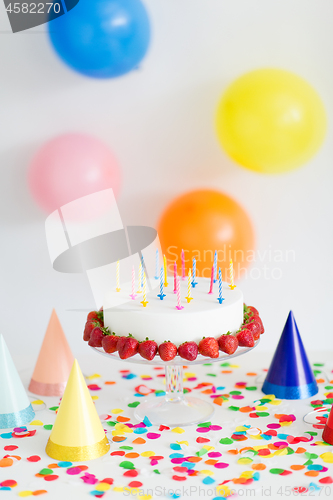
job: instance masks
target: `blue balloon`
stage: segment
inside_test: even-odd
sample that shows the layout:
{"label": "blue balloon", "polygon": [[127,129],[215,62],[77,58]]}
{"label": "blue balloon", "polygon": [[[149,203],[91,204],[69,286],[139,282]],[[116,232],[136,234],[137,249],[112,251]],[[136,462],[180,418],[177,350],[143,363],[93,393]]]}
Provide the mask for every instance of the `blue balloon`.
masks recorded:
{"label": "blue balloon", "polygon": [[110,78],[120,76],[136,68],[147,52],[150,39],[150,25],[147,11],[140,0],[81,0],[71,11],[48,23],[50,39],[56,51],[66,64],[83,75],[96,78]]}

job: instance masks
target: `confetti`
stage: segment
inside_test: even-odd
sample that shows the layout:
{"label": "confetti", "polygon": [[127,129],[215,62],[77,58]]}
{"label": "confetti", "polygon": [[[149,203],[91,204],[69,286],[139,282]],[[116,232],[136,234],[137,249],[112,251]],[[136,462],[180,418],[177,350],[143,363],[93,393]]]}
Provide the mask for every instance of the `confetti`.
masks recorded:
{"label": "confetti", "polygon": [[123,475],[126,477],[137,477],[139,473],[138,472],[138,471],[134,469],[130,469],[126,471]]}
{"label": "confetti", "polygon": [[332,484],[333,482],[333,480],[331,476],[329,476],[319,479],[319,483],[324,484]]}
{"label": "confetti", "polygon": [[176,427],[172,429],[171,432],[179,434],[181,434],[185,432],[185,430],[179,427]]}
{"label": "confetti", "polygon": [[111,410],[111,413],[118,414],[122,413],[123,411],[122,409],[118,408]]}
{"label": "confetti", "polygon": [[120,463],[119,466],[120,467],[127,469],[134,469],[135,467],[133,463],[129,461],[124,461]]}
{"label": "confetti", "polygon": [[37,462],[41,460],[41,457],[37,455],[33,455],[29,457],[26,459],[30,462]]}
{"label": "confetti", "polygon": [[66,473],[69,475],[77,475],[81,474],[82,470],[78,467],[71,467],[67,469]]}
{"label": "confetti", "polygon": [[151,427],[152,425],[150,421],[146,415],[143,420],[144,425],[147,427]]}
{"label": "confetti", "polygon": [[157,434],[156,432],[148,432],[147,437],[149,439],[159,439],[157,438],[161,437],[161,434]]}
{"label": "confetti", "polygon": [[0,460],[0,467],[3,468],[12,466],[14,462],[11,458],[3,458],[1,459]]}
{"label": "confetti", "polygon": [[[185,482],[184,486],[189,488],[196,483],[215,492],[216,498],[231,496],[230,484],[244,488],[256,481],[257,490],[270,484],[271,475],[289,476],[291,492],[299,495],[312,490],[317,491],[332,484],[330,465],[333,461],[333,451],[321,439],[322,430],[325,424],[330,406],[333,402],[333,381],[323,383],[316,400],[290,403],[260,392],[261,383],[256,378],[262,371],[243,371],[243,375],[237,379],[236,365],[221,363],[226,385],[219,385],[219,370],[215,371],[213,363],[209,363],[210,368],[201,372],[199,367],[185,368],[184,379],[187,386],[184,393],[197,391],[200,398],[213,404],[216,414],[208,421],[186,428],[163,425],[152,425],[148,415],[139,423],[133,416],[134,410],[146,396],[161,398],[165,395],[163,367],[147,366],[143,376],[139,370],[121,370],[115,374],[113,381],[104,380],[102,375],[94,374],[86,377],[88,383],[94,399],[100,398],[101,407],[108,412],[100,415],[100,420],[112,444],[109,453],[101,458],[101,464],[111,462],[115,480],[98,476],[99,467],[88,464],[96,475],[90,473],[88,467],[67,461],[60,461],[46,465],[41,458],[40,441],[48,439],[60,402],[59,398],[53,398],[47,405],[42,401],[34,407],[40,420],[35,419],[28,427],[22,426],[0,434],[4,453],[0,460],[3,472],[11,471],[21,457],[14,454],[20,439],[28,438],[29,442],[29,453],[18,452],[23,458],[22,462],[31,480],[20,487],[17,496],[36,496],[49,493],[51,497],[56,488],[70,488],[74,481],[86,483],[90,497],[101,498],[109,492],[129,492],[133,495],[147,500],[149,496],[136,493],[140,489],[149,490],[151,477],[159,476],[161,484],[172,487],[172,482]],[[9,490],[18,486],[15,480],[8,479],[0,483],[0,489]],[[48,485],[48,489],[24,490],[27,485],[32,489],[33,479]],[[111,410],[104,401],[116,390],[113,402],[121,406]],[[302,414],[314,413],[313,422],[304,428]],[[179,498],[175,491],[184,485],[175,485],[168,498]],[[34,464],[39,462],[43,465],[39,473]],[[325,378],[319,371],[321,367],[317,366],[317,377]],[[302,476],[307,486],[298,486]],[[134,387],[133,378],[142,382]],[[180,441],[186,431],[186,441]],[[219,484],[223,468],[223,481]],[[39,437],[34,439],[37,430]],[[107,386],[116,385],[112,389]]]}

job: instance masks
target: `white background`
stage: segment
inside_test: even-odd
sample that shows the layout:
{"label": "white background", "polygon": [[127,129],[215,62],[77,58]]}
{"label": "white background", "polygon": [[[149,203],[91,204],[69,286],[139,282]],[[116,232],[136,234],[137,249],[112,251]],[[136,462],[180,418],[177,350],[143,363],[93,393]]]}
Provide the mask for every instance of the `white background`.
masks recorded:
{"label": "white background", "polygon": [[[107,80],[88,79],[73,72],[56,56],[49,42],[45,26],[12,35],[2,2],[0,6],[1,130],[0,140],[1,272],[1,330],[12,353],[29,355],[32,363],[36,358],[52,308],[56,308],[75,355],[88,351],[81,338],[86,313],[71,311],[94,306],[86,276],[62,274],[53,271],[49,260],[44,232],[45,215],[34,203],[27,190],[26,175],[31,157],[45,141],[60,133],[76,131],[91,133],[105,141],[118,157],[123,173],[123,186],[118,200],[124,223],[156,225],[165,205],[181,192],[202,187],[219,189],[232,196],[245,207],[255,226],[258,251],[267,258],[255,265],[260,269],[267,264],[269,276],[275,267],[281,267],[282,276],[280,280],[250,277],[238,284],[244,292],[246,302],[259,308],[267,330],[258,349],[273,351],[290,309],[294,311],[307,350],[333,347],[332,322],[332,212],[333,208],[332,185],[333,45],[332,41],[333,5],[331,0],[144,0],[150,15],[153,33],[150,49],[139,70],[120,78]],[[313,160],[300,169],[281,176],[263,176],[237,166],[219,149],[214,130],[214,116],[217,103],[226,86],[241,74],[253,69],[267,66],[288,69],[304,77],[317,89],[327,110],[329,127],[325,143]],[[268,249],[295,252],[295,262],[276,263],[269,260]]]}

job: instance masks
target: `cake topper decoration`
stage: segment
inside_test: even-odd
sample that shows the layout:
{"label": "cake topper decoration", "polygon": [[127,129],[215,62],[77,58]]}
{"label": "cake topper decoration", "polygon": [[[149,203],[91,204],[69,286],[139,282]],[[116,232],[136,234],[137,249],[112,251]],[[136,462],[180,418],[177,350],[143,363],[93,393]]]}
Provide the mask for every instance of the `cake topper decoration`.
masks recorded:
{"label": "cake topper decoration", "polygon": [[22,383],[6,344],[2,335],[0,335],[0,422],[0,429],[6,429],[13,428],[27,424],[32,421],[35,416],[34,412]]}
{"label": "cake topper decoration", "polygon": [[315,395],[318,391],[317,383],[315,379],[303,345],[293,313],[291,310],[282,333],[272,361],[262,388],[262,391],[266,394],[274,394],[277,398],[284,399],[304,399]]}
{"label": "cake topper decoration", "polygon": [[70,348],[60,322],[55,310],[53,309],[34,370],[30,383],[29,389],[32,393],[44,396],[60,396],[63,394],[66,384],[74,359]]}
{"label": "cake topper decoration", "polygon": [[55,421],[46,448],[46,452],[52,459],[63,461],[85,461],[94,459],[102,456],[109,451],[110,446],[88,389],[77,361],[75,359]]}
{"label": "cake topper decoration", "polygon": [[333,445],[333,405],[332,405],[328,418],[326,422],[325,427],[323,431],[322,438],[325,442],[331,445]]}

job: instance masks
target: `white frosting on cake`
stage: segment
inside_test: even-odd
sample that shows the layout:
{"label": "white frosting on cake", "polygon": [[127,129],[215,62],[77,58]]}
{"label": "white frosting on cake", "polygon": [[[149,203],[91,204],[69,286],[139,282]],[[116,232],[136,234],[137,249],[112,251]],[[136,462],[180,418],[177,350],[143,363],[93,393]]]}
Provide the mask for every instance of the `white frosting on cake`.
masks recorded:
{"label": "white frosting on cake", "polygon": [[[173,291],[173,278],[169,277],[169,285],[163,289],[166,296],[162,301],[158,296],[158,289],[146,294],[148,303],[146,307],[141,304],[142,298],[142,293],[138,294],[135,300],[129,299],[130,287],[127,283],[117,295],[118,306],[114,303],[115,294],[111,292],[104,305],[104,325],[120,336],[127,336],[130,332],[137,340],[144,340],[148,337],[160,344],[166,340],[170,340],[178,346],[185,341],[194,341],[198,342],[204,337],[212,336],[217,337],[230,331],[234,333],[239,329],[243,321],[243,295],[237,286],[234,290],[230,289],[227,283],[223,283],[223,304],[218,303],[218,282],[214,284],[214,293],[208,295],[210,280],[205,278],[195,278],[198,284],[190,290],[193,298],[189,304],[186,300],[187,292],[187,280],[180,280],[182,302],[183,310],[176,310],[177,300],[176,295]],[[127,302],[119,304],[128,298]]]}

